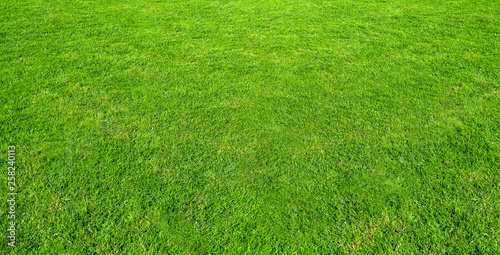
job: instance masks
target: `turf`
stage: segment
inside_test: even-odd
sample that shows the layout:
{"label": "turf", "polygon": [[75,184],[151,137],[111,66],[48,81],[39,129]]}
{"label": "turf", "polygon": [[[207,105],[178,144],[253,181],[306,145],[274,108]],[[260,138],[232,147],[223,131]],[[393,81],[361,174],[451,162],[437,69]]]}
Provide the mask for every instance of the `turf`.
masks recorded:
{"label": "turf", "polygon": [[[0,2],[0,133],[2,183],[7,183],[7,146],[16,145],[17,225],[15,249],[0,241],[1,254],[168,254],[384,254],[500,254],[500,1],[404,0],[257,0],[253,1],[163,0],[111,0],[107,1],[13,0]],[[3,201],[0,212],[1,229],[7,229],[8,203]],[[0,200],[7,200],[7,188],[1,189]]]}

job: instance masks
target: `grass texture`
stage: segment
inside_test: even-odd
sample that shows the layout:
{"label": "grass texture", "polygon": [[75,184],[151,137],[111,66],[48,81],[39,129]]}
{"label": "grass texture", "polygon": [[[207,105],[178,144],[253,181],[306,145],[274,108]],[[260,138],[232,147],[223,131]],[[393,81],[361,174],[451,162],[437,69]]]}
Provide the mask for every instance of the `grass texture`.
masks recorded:
{"label": "grass texture", "polygon": [[[432,254],[500,254],[500,1],[404,0],[219,0],[13,0],[0,2],[0,113],[1,183],[7,183],[7,147],[15,144],[17,172],[16,249],[0,241],[1,254]],[[2,235],[7,235],[7,188],[0,192],[2,203],[0,214]]]}

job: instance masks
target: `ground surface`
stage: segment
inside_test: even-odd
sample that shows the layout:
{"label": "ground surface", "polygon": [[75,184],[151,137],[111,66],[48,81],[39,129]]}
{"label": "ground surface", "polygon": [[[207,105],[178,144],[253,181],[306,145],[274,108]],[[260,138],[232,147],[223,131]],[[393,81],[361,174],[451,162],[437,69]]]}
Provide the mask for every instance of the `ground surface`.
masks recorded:
{"label": "ground surface", "polygon": [[[2,166],[1,187],[7,182],[7,145],[16,145],[17,225],[17,254],[138,254],[275,253],[298,254],[327,253],[389,254],[454,253],[500,254],[500,1],[349,0],[189,1],[118,0],[104,1],[11,1],[0,2],[0,138]],[[1,229],[7,229],[8,203],[1,202]],[[3,240],[0,244],[1,254],[15,253]],[[0,199],[6,201],[8,189],[2,188]]]}

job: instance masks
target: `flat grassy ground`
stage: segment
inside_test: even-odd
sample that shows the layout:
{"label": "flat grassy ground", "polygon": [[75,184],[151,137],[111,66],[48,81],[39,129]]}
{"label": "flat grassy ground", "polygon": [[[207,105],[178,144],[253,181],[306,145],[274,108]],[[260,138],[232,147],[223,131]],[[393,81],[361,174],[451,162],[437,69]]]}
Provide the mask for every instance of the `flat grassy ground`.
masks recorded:
{"label": "flat grassy ground", "polygon": [[15,0],[0,2],[0,85],[1,207],[1,237],[8,234],[7,146],[16,145],[16,249],[7,246],[6,238],[0,244],[1,254],[275,254],[355,253],[374,254],[500,253],[500,1],[402,0],[269,0],[265,1],[165,0],[55,1]]}

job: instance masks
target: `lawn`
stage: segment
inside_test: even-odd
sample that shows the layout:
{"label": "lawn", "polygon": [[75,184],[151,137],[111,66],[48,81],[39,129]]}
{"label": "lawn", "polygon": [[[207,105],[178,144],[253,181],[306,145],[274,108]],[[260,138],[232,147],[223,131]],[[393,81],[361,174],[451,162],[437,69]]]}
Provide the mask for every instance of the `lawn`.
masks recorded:
{"label": "lawn", "polygon": [[[500,0],[481,0],[238,0],[12,0],[0,2],[0,181],[0,229],[5,241],[0,242],[0,254],[444,254],[500,254]],[[8,188],[9,146],[15,146],[15,248],[10,246]]]}

